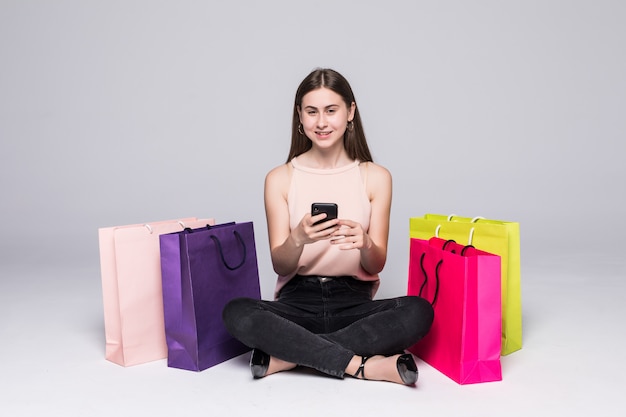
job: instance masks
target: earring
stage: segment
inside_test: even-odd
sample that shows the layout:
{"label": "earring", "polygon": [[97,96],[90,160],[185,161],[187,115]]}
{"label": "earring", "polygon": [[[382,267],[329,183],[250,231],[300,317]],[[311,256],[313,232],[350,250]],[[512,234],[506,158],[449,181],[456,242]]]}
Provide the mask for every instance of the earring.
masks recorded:
{"label": "earring", "polygon": [[353,120],[352,120],[348,122],[347,126],[347,130],[350,132],[352,132],[354,129],[354,124]]}
{"label": "earring", "polygon": [[304,135],[304,132],[302,130],[302,124],[299,124],[298,127],[298,132],[300,135]]}

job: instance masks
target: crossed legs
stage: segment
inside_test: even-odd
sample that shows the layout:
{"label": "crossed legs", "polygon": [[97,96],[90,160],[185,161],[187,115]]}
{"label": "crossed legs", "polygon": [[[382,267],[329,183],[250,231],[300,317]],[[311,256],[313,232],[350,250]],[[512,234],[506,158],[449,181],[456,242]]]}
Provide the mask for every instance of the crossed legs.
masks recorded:
{"label": "crossed legs", "polygon": [[325,307],[321,309],[310,305],[302,306],[289,300],[267,301],[242,298],[233,300],[225,307],[223,315],[225,324],[229,332],[247,346],[267,352],[270,357],[266,375],[294,368],[298,365],[309,367],[338,378],[343,378],[344,374],[355,375],[363,362],[363,357],[368,357],[365,378],[401,382],[397,368],[399,354],[422,338],[429,330],[433,317],[433,310],[428,302],[418,297],[407,296],[383,300],[363,300],[347,303],[340,300],[331,302],[342,304],[341,309],[325,301]]}

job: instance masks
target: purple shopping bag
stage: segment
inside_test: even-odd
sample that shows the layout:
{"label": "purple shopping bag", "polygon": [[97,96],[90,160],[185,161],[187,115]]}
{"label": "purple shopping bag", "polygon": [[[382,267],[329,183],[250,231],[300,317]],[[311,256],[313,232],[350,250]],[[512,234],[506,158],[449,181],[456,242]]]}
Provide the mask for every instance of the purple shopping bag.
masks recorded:
{"label": "purple shopping bag", "polygon": [[251,350],[229,334],[222,322],[222,309],[232,299],[238,297],[260,298],[260,288],[253,226],[252,222],[242,223],[229,223],[164,235],[160,236],[165,331],[168,350],[168,367],[201,371]]}

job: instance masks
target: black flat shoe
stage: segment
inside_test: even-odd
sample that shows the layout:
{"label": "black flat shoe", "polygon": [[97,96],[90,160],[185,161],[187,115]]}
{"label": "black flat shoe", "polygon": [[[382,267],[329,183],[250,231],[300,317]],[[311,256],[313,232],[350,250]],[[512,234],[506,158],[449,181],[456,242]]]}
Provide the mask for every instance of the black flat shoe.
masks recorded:
{"label": "black flat shoe", "polygon": [[405,385],[414,385],[418,378],[418,372],[416,364],[411,354],[404,354],[399,356],[397,360],[397,369],[400,376],[402,380]]}
{"label": "black flat shoe", "polygon": [[264,377],[267,373],[268,368],[270,360],[270,355],[267,354],[259,349],[253,349],[251,356],[250,362],[250,366],[252,374],[254,378],[260,378]]}

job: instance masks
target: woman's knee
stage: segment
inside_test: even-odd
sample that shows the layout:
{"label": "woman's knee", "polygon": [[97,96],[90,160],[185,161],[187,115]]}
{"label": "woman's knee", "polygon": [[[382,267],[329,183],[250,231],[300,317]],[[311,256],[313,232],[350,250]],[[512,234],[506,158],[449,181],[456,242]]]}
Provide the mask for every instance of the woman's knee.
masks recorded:
{"label": "woman's knee", "polygon": [[410,320],[413,326],[416,327],[416,331],[422,336],[430,329],[434,318],[434,310],[431,304],[426,299],[416,296],[405,296],[403,302],[404,300],[405,307],[408,311],[407,316],[411,318]]}
{"label": "woman's knee", "polygon": [[237,298],[233,299],[227,303],[222,312],[222,319],[228,331],[235,335],[241,331],[246,332],[246,328],[251,326],[252,311],[257,309],[257,304],[259,300],[243,297],[245,298]]}

